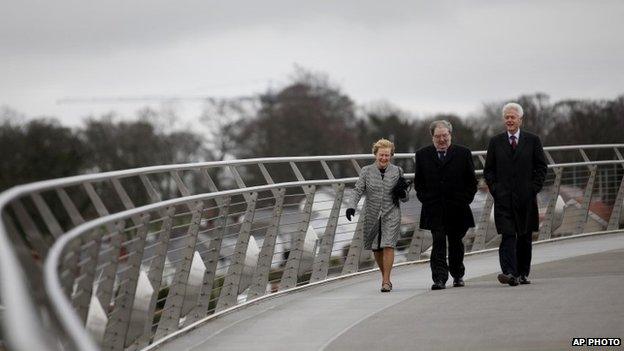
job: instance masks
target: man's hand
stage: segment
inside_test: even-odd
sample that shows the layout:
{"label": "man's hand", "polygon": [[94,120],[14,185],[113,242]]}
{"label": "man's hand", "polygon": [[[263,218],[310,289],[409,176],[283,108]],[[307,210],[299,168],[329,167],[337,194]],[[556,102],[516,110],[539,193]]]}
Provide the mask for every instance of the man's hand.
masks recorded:
{"label": "man's hand", "polygon": [[349,221],[353,220],[350,218],[355,215],[355,209],[351,208],[348,208],[345,214],[348,221]]}

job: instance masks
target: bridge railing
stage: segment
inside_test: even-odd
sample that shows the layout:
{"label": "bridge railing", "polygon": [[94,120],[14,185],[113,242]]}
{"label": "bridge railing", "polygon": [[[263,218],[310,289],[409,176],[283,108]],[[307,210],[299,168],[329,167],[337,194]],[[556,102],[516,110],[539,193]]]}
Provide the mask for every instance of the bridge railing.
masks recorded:
{"label": "bridge railing", "polygon": [[[372,161],[371,155],[275,158],[154,167],[82,176],[36,183],[14,188],[0,195],[2,214],[0,257],[4,333],[11,347],[30,350],[32,345],[59,348],[141,349],[160,342],[177,331],[243,302],[301,285],[374,267],[370,252],[362,250],[362,225],[358,215],[352,223],[344,219],[345,200],[361,166]],[[624,189],[622,185],[622,144],[554,147],[546,148],[550,163],[546,186],[540,195],[541,227],[536,240],[590,231],[614,230],[620,227]],[[418,229],[419,204],[412,192],[412,200],[402,206],[403,220],[396,262],[415,260],[427,256],[431,241],[430,233]],[[465,238],[467,250],[472,251],[498,246],[498,239],[492,221],[492,200],[482,183],[472,207],[478,224]],[[413,177],[413,154],[397,154],[394,159]],[[28,327],[15,334],[6,322],[14,320]],[[473,152],[481,169],[485,152]],[[221,170],[221,181],[214,182],[215,170]],[[223,170],[229,170],[231,181],[228,185]]]}

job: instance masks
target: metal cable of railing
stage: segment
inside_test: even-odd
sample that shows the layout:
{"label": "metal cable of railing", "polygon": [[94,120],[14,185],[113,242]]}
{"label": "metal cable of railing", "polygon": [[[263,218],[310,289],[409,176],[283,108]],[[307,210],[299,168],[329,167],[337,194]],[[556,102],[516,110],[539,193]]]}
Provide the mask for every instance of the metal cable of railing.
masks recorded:
{"label": "metal cable of railing", "polygon": [[[52,332],[59,341],[50,343],[46,335],[25,340],[23,336],[9,335],[7,339],[14,349],[31,349],[28,343],[38,343],[48,348],[107,349],[139,349],[165,340],[180,330],[244,302],[275,292],[375,267],[370,253],[362,249],[362,223],[358,217],[351,223],[342,217],[349,186],[357,177],[337,177],[346,173],[356,176],[360,166],[357,161],[373,159],[368,155],[346,155],[242,160],[194,165],[161,166],[42,182],[15,188],[0,195],[1,211],[0,242],[10,243],[1,247],[12,254],[0,256],[2,300],[7,306],[3,319],[10,315],[25,325],[47,329],[51,320],[41,317],[42,311],[58,320],[63,327]],[[541,240],[589,231],[619,229],[624,195],[622,144],[545,148],[550,162],[546,185],[539,197],[541,227],[534,239]],[[420,204],[413,199],[402,207],[403,217],[401,237],[397,246],[397,263],[416,260],[427,256],[431,243],[430,233],[418,228]],[[492,201],[483,185],[471,205],[477,224],[465,237],[467,252],[496,247],[498,238],[492,222]],[[212,166],[231,171],[233,189],[224,190],[216,187],[207,171]],[[41,281],[21,269],[26,263],[35,273],[44,258],[45,300],[27,293]],[[136,202],[126,177],[135,177],[149,202]],[[290,173],[292,181],[279,181],[270,165],[283,165]],[[238,167],[254,167],[265,184],[248,186],[249,171]],[[191,186],[187,172],[204,174],[205,188]],[[588,151],[612,152],[611,159],[589,160]],[[396,154],[395,162],[411,162],[412,154]],[[96,182],[106,181],[114,196],[110,197]],[[24,239],[26,249],[17,254],[13,247]],[[164,195],[166,185],[177,191],[172,199]],[[162,171],[170,178],[147,179]],[[483,164],[484,150],[472,153]],[[301,163],[317,164],[317,170],[306,169]],[[309,180],[309,173],[326,179]],[[21,284],[23,295],[15,296]]]}

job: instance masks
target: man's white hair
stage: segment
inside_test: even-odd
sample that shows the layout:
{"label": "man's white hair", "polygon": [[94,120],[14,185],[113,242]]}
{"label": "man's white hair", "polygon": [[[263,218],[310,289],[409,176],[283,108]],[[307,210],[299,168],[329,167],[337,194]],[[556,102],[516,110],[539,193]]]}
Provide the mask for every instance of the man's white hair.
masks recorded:
{"label": "man's white hair", "polygon": [[512,102],[505,104],[503,108],[502,109],[502,115],[504,116],[507,110],[513,109],[514,110],[517,112],[518,112],[520,118],[521,117],[522,119],[524,112],[523,114],[523,109],[521,105],[517,103],[513,102]]}

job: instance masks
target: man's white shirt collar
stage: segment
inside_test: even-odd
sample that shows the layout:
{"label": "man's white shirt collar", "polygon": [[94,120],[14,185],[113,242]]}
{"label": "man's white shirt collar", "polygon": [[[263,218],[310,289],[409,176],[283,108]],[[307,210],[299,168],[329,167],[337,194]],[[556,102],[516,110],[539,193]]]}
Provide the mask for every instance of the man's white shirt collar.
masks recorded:
{"label": "man's white shirt collar", "polygon": [[518,129],[516,133],[512,134],[507,131],[508,139],[510,139],[512,135],[516,137],[516,140],[519,140],[520,133],[520,129]]}

